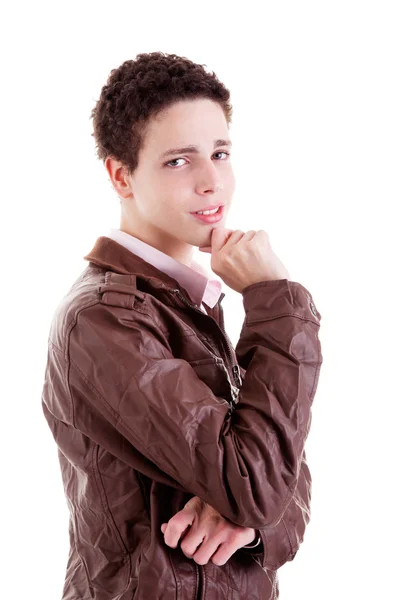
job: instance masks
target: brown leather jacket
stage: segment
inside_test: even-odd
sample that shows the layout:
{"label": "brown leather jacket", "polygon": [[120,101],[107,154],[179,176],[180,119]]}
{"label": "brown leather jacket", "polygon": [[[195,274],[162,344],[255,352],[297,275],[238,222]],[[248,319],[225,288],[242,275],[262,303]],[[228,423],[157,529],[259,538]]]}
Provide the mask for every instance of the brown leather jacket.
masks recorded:
{"label": "brown leather jacket", "polygon": [[[43,412],[57,444],[65,494],[70,514],[69,527],[70,547],[62,600],[217,600],[271,600],[279,596],[277,569],[296,555],[310,518],[311,479],[304,448],[311,424],[311,408],[317,386],[322,358],[318,335],[321,317],[309,292],[300,284],[286,279],[261,282],[246,287],[242,294],[245,316],[238,343],[234,349],[225,331],[222,306],[223,292],[216,306],[203,313],[177,281],[109,238],[102,235],[85,258],[89,263],[56,309],[51,324],[42,400]],[[262,544],[253,550],[241,548],[223,565],[201,565],[165,543],[161,527],[195,495],[203,499],[228,520],[240,526],[254,528],[261,533]]]}

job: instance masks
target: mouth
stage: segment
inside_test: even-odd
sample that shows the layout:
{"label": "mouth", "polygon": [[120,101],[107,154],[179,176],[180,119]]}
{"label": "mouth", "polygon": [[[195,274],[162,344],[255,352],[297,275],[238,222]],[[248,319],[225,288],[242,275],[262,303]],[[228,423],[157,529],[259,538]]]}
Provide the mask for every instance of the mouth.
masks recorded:
{"label": "mouth", "polygon": [[219,205],[218,209],[215,213],[207,215],[203,214],[200,214],[195,212],[191,213],[194,217],[205,223],[210,224],[211,224],[215,223],[221,220],[223,216],[225,205]]}
{"label": "mouth", "polygon": [[220,204],[210,205],[201,209],[199,209],[199,211],[193,211],[192,215],[194,212],[198,212],[201,211],[201,212],[213,210],[213,211],[221,206],[225,206],[224,205],[223,203],[218,203]]}

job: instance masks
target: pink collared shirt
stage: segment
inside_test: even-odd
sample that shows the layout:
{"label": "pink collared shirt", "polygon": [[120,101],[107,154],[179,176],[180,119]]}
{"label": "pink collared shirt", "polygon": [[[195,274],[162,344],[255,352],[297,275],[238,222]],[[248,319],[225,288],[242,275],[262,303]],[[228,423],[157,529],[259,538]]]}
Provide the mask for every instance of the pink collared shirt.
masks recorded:
{"label": "pink collared shirt", "polygon": [[191,267],[187,266],[161,251],[146,243],[134,236],[115,228],[110,228],[108,232],[107,236],[128,249],[160,270],[177,280],[187,291],[192,300],[196,304],[205,312],[206,311],[202,303],[205,302],[209,307],[213,308],[217,302],[221,294],[222,288],[222,284],[221,280],[209,277],[207,271],[198,263],[192,260]]}

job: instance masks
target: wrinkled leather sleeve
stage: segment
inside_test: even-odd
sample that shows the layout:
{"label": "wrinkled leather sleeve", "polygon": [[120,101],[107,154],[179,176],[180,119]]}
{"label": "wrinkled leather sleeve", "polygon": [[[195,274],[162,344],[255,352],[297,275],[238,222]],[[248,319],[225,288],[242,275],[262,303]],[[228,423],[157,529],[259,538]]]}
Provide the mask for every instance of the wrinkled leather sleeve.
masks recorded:
{"label": "wrinkled leather sleeve", "polygon": [[279,526],[283,514],[292,500],[298,482],[303,451],[311,420],[311,406],[322,361],[318,333],[320,316],[308,291],[299,283],[281,280],[261,282],[244,289],[243,299],[246,316],[236,349],[238,359],[247,371],[234,412],[230,414],[226,400],[215,395],[193,370],[188,362],[173,356],[163,335],[149,314],[133,310],[125,311],[99,303],[81,310],[70,332],[68,381],[72,402],[86,401],[139,452],[148,474],[155,479],[165,473],[183,490],[201,498],[234,524],[262,530]]}
{"label": "wrinkled leather sleeve", "polygon": [[262,566],[270,570],[277,570],[287,562],[293,560],[300,546],[304,539],[306,527],[310,521],[311,513],[311,496],[312,480],[309,468],[306,461],[306,455],[304,450],[302,460],[300,474],[297,486],[290,502],[278,524],[274,527],[270,527],[257,530],[261,537],[262,543],[253,550],[243,547],[241,550],[255,555]]}

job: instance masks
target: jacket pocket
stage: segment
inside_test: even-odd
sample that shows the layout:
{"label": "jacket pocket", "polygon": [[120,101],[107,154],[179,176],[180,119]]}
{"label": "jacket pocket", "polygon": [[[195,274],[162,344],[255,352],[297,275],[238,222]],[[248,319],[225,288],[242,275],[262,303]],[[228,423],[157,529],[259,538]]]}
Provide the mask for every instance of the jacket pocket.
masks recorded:
{"label": "jacket pocket", "polygon": [[210,357],[194,360],[189,360],[187,361],[195,372],[198,378],[202,380],[220,400],[224,399],[227,404],[232,403],[232,386],[227,369],[222,358],[216,355]]}
{"label": "jacket pocket", "polygon": [[131,574],[131,558],[122,538],[108,505],[108,501],[98,463],[99,447],[96,443],[92,450],[92,464],[91,475],[85,474],[86,482],[79,483],[86,486],[86,497],[90,498],[90,502],[80,502],[76,501],[73,512],[74,517],[73,521],[74,525],[76,548],[84,565],[90,585],[95,591],[106,591],[111,595],[124,592],[128,587]]}

